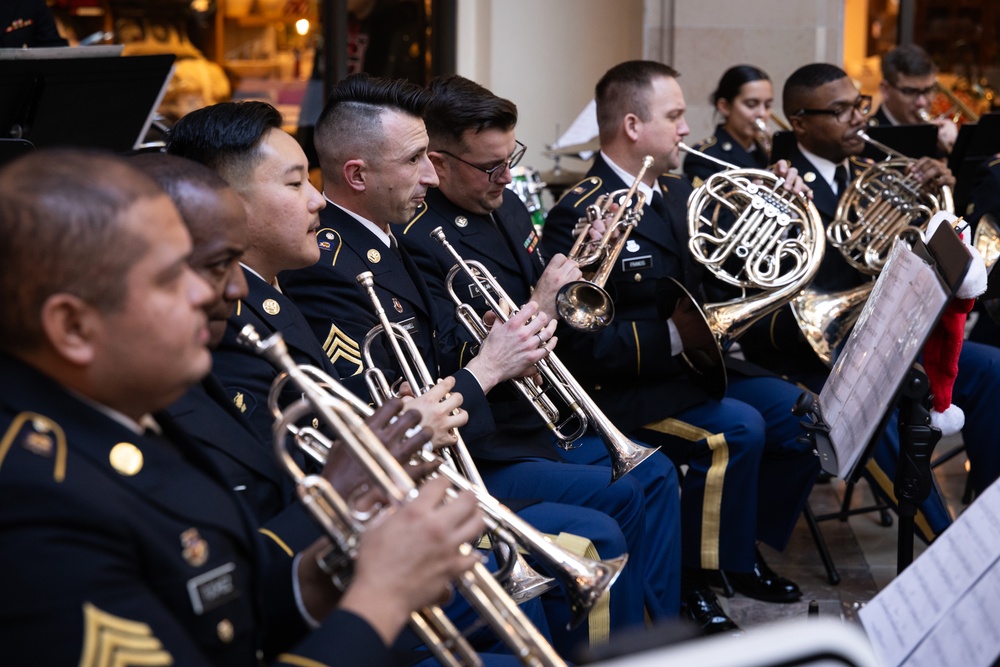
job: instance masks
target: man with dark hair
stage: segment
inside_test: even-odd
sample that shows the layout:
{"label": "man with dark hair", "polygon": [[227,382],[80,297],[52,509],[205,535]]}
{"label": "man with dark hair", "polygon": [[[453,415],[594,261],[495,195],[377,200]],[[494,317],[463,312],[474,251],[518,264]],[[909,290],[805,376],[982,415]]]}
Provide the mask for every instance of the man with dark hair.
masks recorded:
{"label": "man with dark hair", "polygon": [[[608,327],[593,334],[559,329],[567,344],[566,361],[609,416],[626,432],[658,446],[677,464],[689,466],[682,483],[682,598],[688,615],[706,627],[732,627],[708,586],[710,572],[724,569],[737,591],[761,600],[790,603],[802,596],[796,584],[772,572],[755,546],[758,539],[781,551],[786,546],[819,468],[810,449],[796,440],[802,431],[790,410],[801,391],[788,383],[728,358],[729,388],[719,401],[689,379],[682,354],[690,339],[673,280],[693,294],[703,294],[705,270],[687,251],[687,199],[693,188],[686,178],[666,172],[679,168],[679,144],[688,133],[684,99],[674,68],[654,61],[629,61],[611,68],[595,86],[601,149],[585,180],[567,192],[548,215],[541,247],[548,253],[568,250],[573,245],[573,232],[586,207],[603,194],[627,188],[635,182],[646,155],[654,159],[637,187],[646,196],[640,224],[635,228],[606,284],[615,304],[616,317]],[[790,185],[801,186],[793,171],[786,173]]]}
{"label": "man with dark hair", "polygon": [[[815,204],[826,226],[834,220],[837,205],[848,184],[870,165],[855,158],[864,149],[864,142],[857,137],[857,130],[864,127],[871,99],[860,94],[843,69],[826,63],[812,63],[799,68],[786,81],[782,105],[798,141],[790,159],[813,187]],[[964,409],[967,421],[962,433],[971,458],[978,457],[977,447],[993,448],[996,441],[992,412],[1000,402],[1000,378],[995,371],[1000,363],[996,348],[966,341],[959,360],[959,374],[954,386],[954,403]],[[782,308],[764,321],[763,326],[743,339],[747,357],[818,392],[824,384],[829,371],[803,337],[790,308]],[[865,471],[879,495],[894,505],[893,483],[899,449],[899,436],[895,420],[891,420]],[[872,279],[851,267],[840,253],[829,247],[811,287],[829,293],[845,292]],[[920,538],[930,541],[951,523],[951,515],[939,493],[934,493],[922,504],[915,521]],[[939,161],[927,156],[914,161],[906,170],[926,189],[955,184],[951,172]],[[996,459],[990,452],[984,452],[984,462]]]}
{"label": "man with dark hair", "polygon": [[872,126],[893,125],[912,125],[930,123],[937,127],[939,157],[949,154],[956,140],[958,131],[957,125],[948,117],[931,118],[929,114],[932,99],[935,93],[937,69],[927,52],[916,44],[905,44],[896,47],[882,57],[882,79],[879,84],[879,91],[882,97],[882,103],[868,122]]}
{"label": "man with dark hair", "polygon": [[[51,151],[30,155],[0,170],[1,286],[16,299],[16,313],[4,307],[0,359],[5,377],[17,379],[0,391],[1,448],[0,501],[0,643],[5,663],[106,665],[112,657],[145,664],[250,665],[267,658],[277,664],[312,662],[390,665],[393,658],[386,647],[408,620],[409,613],[438,599],[450,579],[471,566],[475,558],[459,555],[459,544],[476,536],[483,526],[470,496],[441,506],[446,486],[437,484],[366,535],[352,586],[341,596],[314,562],[322,543],[313,546],[297,564],[268,560],[240,504],[217,473],[168,418],[150,416],[180,396],[210,369],[206,308],[212,297],[210,287],[187,265],[192,243],[174,206],[157,184],[117,157],[74,151]],[[407,588],[387,596],[381,562],[399,552],[386,534],[420,529],[436,534],[407,572],[393,572],[393,585]],[[320,629],[283,654],[307,630],[305,615],[320,622]],[[52,628],[60,628],[60,641],[52,642]]]}
{"label": "man with dark hair", "polygon": [[[533,307],[551,323],[558,319],[554,299],[561,286],[582,276],[578,268],[562,254],[543,264],[537,251],[538,240],[525,206],[505,185],[511,182],[510,168],[522,157],[525,147],[514,138],[518,111],[513,103],[458,75],[436,79],[429,88],[433,96],[425,114],[430,143],[429,157],[440,183],[428,191],[425,206],[405,226],[401,242],[411,253],[437,304],[440,343],[453,363],[461,363],[475,352],[475,341],[464,327],[455,326],[456,307],[448,293],[447,276],[456,261],[429,233],[438,226],[462,257],[484,263],[516,305],[527,304],[518,315]],[[630,540],[630,552],[637,558],[636,546],[642,544],[646,557],[638,562],[645,577],[645,601],[653,619],[676,617],[679,604],[679,544],[676,470],[665,458],[653,455],[610,487],[606,487],[612,461],[598,437],[592,434],[576,441],[568,452],[558,449],[535,409],[508,385],[491,392],[490,405],[499,436],[477,450],[486,483],[503,495],[538,495],[563,502],[577,502],[611,513],[610,495],[626,483],[637,488],[645,503],[645,527]],[[460,273],[454,280],[455,293],[488,322],[494,315],[466,276]],[[585,477],[593,488],[579,490]],[[559,405],[564,420],[570,407]]]}

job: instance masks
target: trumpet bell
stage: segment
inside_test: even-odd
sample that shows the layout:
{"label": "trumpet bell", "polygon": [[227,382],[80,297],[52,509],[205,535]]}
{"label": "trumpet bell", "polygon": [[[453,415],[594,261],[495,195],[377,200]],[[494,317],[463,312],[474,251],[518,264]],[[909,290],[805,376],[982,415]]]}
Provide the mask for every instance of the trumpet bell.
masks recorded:
{"label": "trumpet bell", "polygon": [[615,311],[613,301],[607,291],[590,281],[582,280],[569,283],[560,289],[556,297],[556,307],[561,319],[576,330],[587,332],[598,331],[608,326],[614,318]]}

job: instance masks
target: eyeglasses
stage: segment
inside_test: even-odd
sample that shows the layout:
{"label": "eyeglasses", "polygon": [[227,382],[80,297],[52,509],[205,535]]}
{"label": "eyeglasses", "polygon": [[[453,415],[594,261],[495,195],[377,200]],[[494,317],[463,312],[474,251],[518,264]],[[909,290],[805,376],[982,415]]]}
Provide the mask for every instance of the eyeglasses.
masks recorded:
{"label": "eyeglasses", "polygon": [[858,111],[864,117],[871,111],[872,97],[867,95],[862,95],[857,98],[853,104],[842,104],[830,109],[801,109],[794,113],[793,116],[814,115],[827,115],[834,116],[837,122],[842,123],[846,123],[850,121],[854,111]]}
{"label": "eyeglasses", "polygon": [[916,98],[920,96],[928,96],[934,91],[936,84],[932,84],[926,87],[920,88],[905,86],[899,86],[893,83],[888,82],[891,87],[895,89],[904,96],[912,98]]}
{"label": "eyeglasses", "polygon": [[513,153],[503,161],[489,168],[485,168],[467,161],[445,150],[438,150],[437,152],[447,155],[476,169],[486,174],[490,182],[495,182],[505,170],[507,168],[514,168],[522,159],[526,151],[526,146],[519,141],[515,140],[516,147]]}

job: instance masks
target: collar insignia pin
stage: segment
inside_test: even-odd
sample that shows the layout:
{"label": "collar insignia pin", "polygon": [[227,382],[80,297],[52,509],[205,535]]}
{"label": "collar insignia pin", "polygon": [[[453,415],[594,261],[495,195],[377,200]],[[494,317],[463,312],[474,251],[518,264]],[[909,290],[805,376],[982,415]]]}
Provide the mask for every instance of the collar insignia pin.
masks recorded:
{"label": "collar insignia pin", "polygon": [[394,297],[392,299],[393,306],[397,313],[403,313],[403,307],[398,298]]}
{"label": "collar insignia pin", "polygon": [[463,228],[468,225],[468,219],[464,216],[460,215],[455,218],[454,222],[457,227]]}
{"label": "collar insignia pin", "polygon": [[816,174],[811,171],[808,172],[803,175],[803,180],[808,183],[813,183],[816,179]]}
{"label": "collar insignia pin", "polygon": [[367,259],[372,263],[379,263],[381,259],[381,255],[379,251],[373,248],[368,250],[367,255]]}
{"label": "collar insignia pin", "polygon": [[263,302],[263,310],[268,314],[273,316],[279,313],[280,309],[280,305],[276,300],[272,299],[268,299]]}

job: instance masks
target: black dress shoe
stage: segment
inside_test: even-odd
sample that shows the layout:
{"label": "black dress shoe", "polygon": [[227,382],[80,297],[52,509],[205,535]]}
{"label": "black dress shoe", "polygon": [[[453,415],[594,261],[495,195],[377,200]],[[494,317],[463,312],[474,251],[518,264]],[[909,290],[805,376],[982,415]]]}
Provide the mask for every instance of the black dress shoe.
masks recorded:
{"label": "black dress shoe", "polygon": [[721,607],[714,593],[709,588],[699,588],[685,597],[682,613],[697,625],[705,636],[723,633],[742,634],[740,628],[729,618]]}
{"label": "black dress shoe", "polygon": [[767,602],[794,602],[800,599],[802,594],[796,583],[775,573],[766,563],[758,549],[753,571],[749,573],[741,573],[727,572],[727,576],[733,588],[738,592],[748,597]]}

